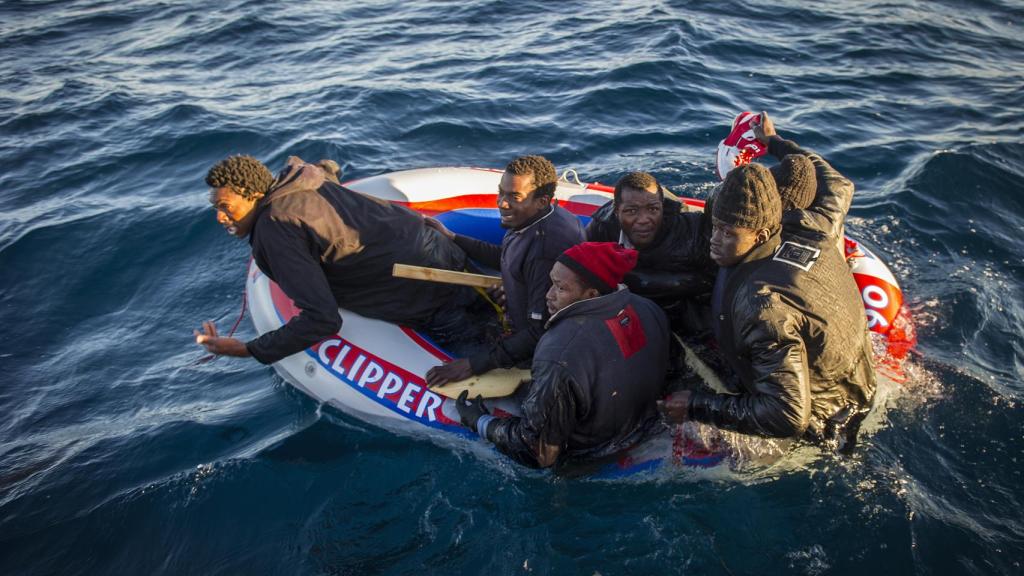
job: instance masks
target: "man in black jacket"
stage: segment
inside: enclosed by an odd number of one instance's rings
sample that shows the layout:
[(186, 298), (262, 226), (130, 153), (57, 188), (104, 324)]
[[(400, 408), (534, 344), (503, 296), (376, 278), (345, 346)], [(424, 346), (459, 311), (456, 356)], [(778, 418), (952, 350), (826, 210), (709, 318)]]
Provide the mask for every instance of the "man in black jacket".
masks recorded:
[(552, 202), (557, 185), (557, 175), (551, 162), (540, 156), (523, 156), (508, 164), (499, 184), (497, 202), (502, 225), (507, 231), (500, 246), (470, 237), (455, 234), (435, 219), (426, 219), (429, 224), (454, 241), (471, 258), (481, 265), (500, 270), (506, 311), (512, 333), (484, 351), (430, 369), (425, 377), (429, 386), (439, 386), (451, 381), (459, 381), (498, 368), (528, 365), (548, 317), (545, 296), (551, 284), (549, 273), (557, 257), (566, 249), (583, 241), (583, 229), (578, 217)]
[(249, 239), (256, 265), (292, 299), (301, 312), (282, 327), (245, 343), (233, 338), (219, 337), (213, 322), (205, 322), (203, 332), (196, 332), (197, 342), (215, 354), (255, 358), (262, 363), (271, 364), (335, 334), (341, 329), (340, 306), (359, 314), (431, 332), (438, 324), (448, 324), (473, 297), (468, 289), (392, 277), (392, 265), (398, 263), (462, 270), (466, 256), (457, 246), (426, 225), (420, 215), (404, 207), (358, 193), (339, 185), (329, 164), (312, 165), (292, 156), (276, 180), (264, 165), (250, 156), (231, 156), (211, 168), (206, 178), (218, 220), (232, 236)]
[[(690, 419), (749, 434), (773, 437), (805, 437), (845, 451), (852, 449), (860, 422), (870, 408), (876, 388), (863, 307), (857, 287), (842, 256), (834, 249), (853, 196), (853, 184), (815, 154), (807, 154), (816, 171), (817, 193), (809, 209), (783, 211), (774, 180), (765, 167), (754, 164), (731, 170), (714, 202), (711, 256), (720, 267), (712, 297), (712, 325), (722, 354), (740, 379), (740, 390), (734, 395), (684, 391), (674, 394), (662, 407), (672, 423)], [(798, 154), (796, 145), (778, 138), (768, 121), (754, 131), (777, 157), (785, 148)]]
[(631, 172), (622, 177), (615, 185), (613, 200), (595, 211), (586, 229), (588, 242), (615, 242), (639, 252), (638, 266), (623, 280), (633, 293), (652, 299), (666, 310), (677, 329), (688, 309), (695, 311), (695, 303), (710, 293), (716, 269), (708, 254), (708, 240), (710, 236), (710, 219), (698, 210), (690, 210), (681, 202), (665, 195), (663, 188), (652, 175), (644, 172)]
[(533, 357), (531, 372), (533, 381), (522, 407), (523, 417), (497, 418), (488, 414), (481, 398), (468, 402), (465, 391), (456, 403), (463, 424), (495, 444), (496, 448), (518, 462), (535, 468), (605, 457), (633, 446), (657, 426), (655, 403), (662, 393), (669, 350), (668, 319), (657, 305), (618, 286), (626, 272), (636, 264), (636, 252), (613, 243), (585, 243), (568, 249), (551, 269), (552, 286), (546, 298), (551, 317)]

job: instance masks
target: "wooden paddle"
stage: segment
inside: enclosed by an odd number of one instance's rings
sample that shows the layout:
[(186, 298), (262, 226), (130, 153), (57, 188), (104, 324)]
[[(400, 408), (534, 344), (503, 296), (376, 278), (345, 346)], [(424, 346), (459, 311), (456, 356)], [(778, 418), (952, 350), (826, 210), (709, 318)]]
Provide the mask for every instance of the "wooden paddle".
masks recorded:
[(735, 394), (735, 392), (728, 390), (719, 377), (704, 361), (700, 359), (694, 351), (676, 334), (672, 332), (672, 335), (684, 351), (684, 359), (686, 364), (698, 374), (708, 387), (717, 393), (724, 394)]
[(465, 389), (471, 399), (479, 395), (485, 398), (493, 398), (509, 396), (513, 394), (523, 382), (530, 379), (530, 371), (523, 369), (495, 369), (480, 375), (475, 375), (461, 381), (449, 383), (429, 389), (452, 399), (457, 398)]
[(393, 267), (393, 276), (397, 277), (443, 283), (483, 288), (492, 288), (501, 284), (501, 277), (478, 274), (426, 267), (396, 263)]

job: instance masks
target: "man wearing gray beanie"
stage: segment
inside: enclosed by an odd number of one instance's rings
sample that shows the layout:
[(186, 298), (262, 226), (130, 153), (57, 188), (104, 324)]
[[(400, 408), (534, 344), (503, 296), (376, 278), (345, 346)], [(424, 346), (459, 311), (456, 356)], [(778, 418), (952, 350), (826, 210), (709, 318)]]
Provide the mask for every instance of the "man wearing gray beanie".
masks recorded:
[[(853, 193), (853, 184), (821, 160), (820, 164), (811, 158), (816, 170), (817, 194), (809, 207), (784, 212), (773, 175), (765, 167), (752, 163), (730, 171), (712, 205), (711, 258), (720, 266), (712, 297), (712, 327), (722, 355), (739, 379), (738, 394), (719, 394), (701, 390), (676, 392), (659, 406), (670, 422), (699, 421), (746, 434), (783, 438), (806, 438), (846, 453), (853, 448), (859, 426), (874, 400), (875, 378), (864, 311), (859, 292), (843, 258), (835, 249)], [(765, 113), (763, 126), (754, 127), (757, 136), (778, 138)]]

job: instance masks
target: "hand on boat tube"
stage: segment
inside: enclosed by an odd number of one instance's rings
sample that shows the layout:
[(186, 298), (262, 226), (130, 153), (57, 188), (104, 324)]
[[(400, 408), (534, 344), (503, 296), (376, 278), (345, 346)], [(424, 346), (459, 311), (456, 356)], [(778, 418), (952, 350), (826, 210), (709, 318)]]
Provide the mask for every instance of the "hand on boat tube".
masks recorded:
[(426, 375), (426, 379), (428, 387), (441, 386), (450, 382), (455, 382), (467, 379), (473, 375), (469, 359), (465, 358), (460, 358), (446, 364), (434, 367), (429, 370)]
[(194, 330), (196, 342), (206, 348), (207, 351), (215, 355), (222, 355), (240, 357), (249, 357), (250, 354), (244, 343), (237, 339), (226, 337), (219, 337), (215, 324), (211, 321), (205, 321), (203, 324), (203, 331)]
[(437, 231), (450, 240), (454, 240), (456, 234), (450, 230), (442, 223), (438, 220), (432, 217), (424, 217), (424, 223), (427, 227), (432, 228)]
[(771, 137), (777, 135), (773, 122), (766, 112), (762, 111), (760, 115), (760, 122), (756, 120), (752, 121), (750, 125), (754, 133), (755, 138), (763, 145), (767, 146)]
[(481, 417), (490, 414), (483, 404), (483, 399), (480, 394), (473, 400), (468, 400), (468, 390), (464, 390), (459, 396), (456, 401), (456, 406), (462, 424), (473, 431), (478, 433), (477, 424)]
[(680, 424), (687, 420), (689, 408), (691, 392), (687, 390), (675, 392), (665, 399), (656, 401), (657, 409), (669, 424)]

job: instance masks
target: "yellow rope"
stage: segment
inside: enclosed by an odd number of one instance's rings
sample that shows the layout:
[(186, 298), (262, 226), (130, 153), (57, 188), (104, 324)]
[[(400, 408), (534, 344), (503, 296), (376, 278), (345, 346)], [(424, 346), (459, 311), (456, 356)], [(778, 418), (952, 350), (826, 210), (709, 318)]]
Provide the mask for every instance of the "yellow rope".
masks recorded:
[(477, 287), (473, 287), (494, 309), (504, 332), (509, 332), (509, 328), (506, 317), (502, 309), (490, 296), (483, 288)]

